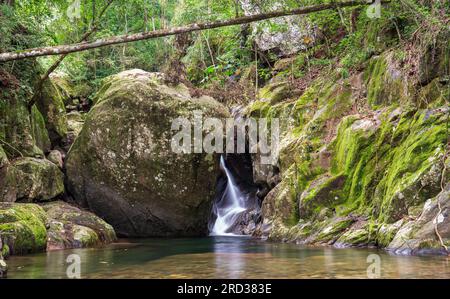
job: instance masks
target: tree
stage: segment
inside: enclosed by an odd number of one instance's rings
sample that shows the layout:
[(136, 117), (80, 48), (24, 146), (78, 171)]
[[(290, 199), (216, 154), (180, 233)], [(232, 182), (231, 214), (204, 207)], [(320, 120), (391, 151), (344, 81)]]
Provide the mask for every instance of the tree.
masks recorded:
[[(356, 1), (349, 1), (329, 3), (314, 5), (285, 11), (285, 10), (271, 12), (239, 17), (233, 19), (209, 22), (201, 23), (194, 23), (189, 25), (166, 29), (162, 29), (149, 32), (142, 32), (134, 34), (127, 34), (111, 37), (90, 42), (84, 42), (73, 44), (49, 47), (44, 47), (25, 50), (16, 52), (0, 53), (0, 62), (3, 62), (33, 57), (52, 55), (58, 55), (65, 54), (103, 47), (111, 45), (133, 42), (167, 36), (187, 33), (191, 32), (249, 23), (285, 16), (306, 14), (325, 10), (371, 4), (363, 0)], [(381, 1), (384, 4), (391, 1)]]

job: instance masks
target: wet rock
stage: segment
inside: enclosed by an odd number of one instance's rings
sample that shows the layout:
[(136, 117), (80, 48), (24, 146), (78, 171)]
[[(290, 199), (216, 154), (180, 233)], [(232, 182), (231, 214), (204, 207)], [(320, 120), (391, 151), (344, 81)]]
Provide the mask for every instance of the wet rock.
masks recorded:
[(117, 239), (114, 230), (111, 226), (91, 212), (85, 211), (61, 201), (43, 204), (42, 208), (46, 211), (48, 219), (47, 244), (47, 250), (53, 250), (73, 248), (80, 248), (93, 247), (107, 244), (112, 242)]
[(171, 138), (175, 133), (171, 128), (172, 121), (181, 116), (191, 120), (195, 111), (202, 111), (204, 116), (223, 117), (230, 116), (226, 108), (210, 97), (192, 98), (184, 85), (170, 86), (166, 85), (162, 74), (148, 73), (141, 70), (132, 70), (118, 74), (107, 79), (95, 98), (95, 105), (89, 113), (83, 128), (68, 154), (66, 165), (69, 189), (79, 203), (86, 206), (113, 226), (119, 235), (134, 237), (155, 236), (189, 236), (206, 234), (218, 170), (218, 159), (212, 155), (201, 153), (177, 154), (171, 150)]

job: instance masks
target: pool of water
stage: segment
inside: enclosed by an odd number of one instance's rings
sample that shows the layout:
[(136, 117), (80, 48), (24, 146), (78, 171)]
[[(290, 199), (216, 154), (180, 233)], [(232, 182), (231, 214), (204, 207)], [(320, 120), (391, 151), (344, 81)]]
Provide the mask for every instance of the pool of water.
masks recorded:
[(66, 261), (69, 255), (76, 254), (80, 257), (81, 278), (367, 278), (368, 267), (370, 275), (377, 275), (376, 267), (379, 260), (380, 278), (450, 278), (450, 257), (442, 256), (394, 256), (378, 250), (366, 249), (338, 249), (326, 247), (304, 247), (296, 244), (272, 243), (245, 237), (212, 237), (196, 239), (154, 239), (122, 240), (107, 247), (92, 249), (79, 249), (58, 251), (22, 256), (13, 256), (8, 260), (9, 278), (67, 278), (66, 271), (69, 265)]

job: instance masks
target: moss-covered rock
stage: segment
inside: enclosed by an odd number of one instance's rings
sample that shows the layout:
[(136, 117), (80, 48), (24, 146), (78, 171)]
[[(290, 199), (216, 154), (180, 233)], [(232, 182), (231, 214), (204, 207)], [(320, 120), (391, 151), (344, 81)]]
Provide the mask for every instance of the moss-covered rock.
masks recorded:
[[(392, 251), (398, 254), (412, 254), (431, 253), (429, 252), (448, 254), (447, 250), (450, 243), (450, 184), (447, 182), (446, 188), (434, 198), (428, 200), (425, 204), (419, 218), (415, 220), (409, 221), (403, 224), (396, 234), (392, 241), (388, 246), (388, 250)], [(442, 239), (442, 244), (440, 239)]]
[(33, 137), (34, 133), (30, 115), (25, 100), (22, 90), (10, 90), (4, 91), (2, 90), (0, 94), (0, 143), (8, 154), (12, 157), (28, 156), (35, 157), (42, 157), (44, 152), (37, 146), (34, 138)]
[(66, 161), (68, 184), (71, 192), (80, 203), (88, 206), (98, 215), (113, 225), (119, 235), (134, 236), (202, 235), (207, 233), (207, 222), (210, 212), (218, 166), (217, 160), (210, 154), (177, 154), (171, 150), (171, 138), (175, 134), (171, 129), (172, 121), (180, 116), (192, 120), (194, 111), (202, 111), (204, 116), (227, 117), (229, 112), (220, 104), (210, 97), (192, 98), (184, 85), (170, 86), (164, 84), (162, 75), (149, 73), (139, 70), (131, 70), (108, 78), (96, 96), (96, 103), (88, 115), (82, 131), (71, 148)]
[(318, 232), (317, 236), (314, 237), (315, 241), (316, 242), (332, 244), (339, 238), (340, 238), (344, 231), (347, 231), (348, 229), (355, 220), (350, 217), (345, 217), (341, 218), (336, 218), (334, 219)]
[(53, 83), (53, 85), (58, 91), (65, 105), (66, 105), (70, 104), (70, 100), (76, 97), (75, 88), (68, 75), (64, 73), (58, 72), (53, 72), (50, 76), (49, 80)]
[(342, 188), (345, 182), (346, 176), (342, 174), (340, 174), (329, 178), (329, 175), (325, 175), (317, 179), (310, 184), (309, 188), (304, 191), (303, 192), (300, 198), (299, 205), (300, 217), (305, 218), (311, 218), (315, 214), (319, 214), (323, 207), (333, 207), (343, 202), (345, 199), (342, 194)]
[(35, 105), (33, 105), (31, 111), (31, 117), (32, 135), (37, 146), (45, 153), (49, 151), (51, 147), (51, 143), (48, 134), (44, 119), (42, 115)]
[(59, 201), (43, 204), (42, 207), (47, 213), (49, 227), (47, 233), (48, 235), (47, 250), (54, 250), (72, 248), (81, 248), (98, 246), (107, 244), (113, 242), (116, 238), (114, 230), (111, 226), (101, 219), (93, 214), (89, 212), (81, 210), (64, 202)]
[(46, 249), (47, 234), (45, 224), (47, 220), (46, 214), (42, 208), (35, 204), (1, 203), (0, 204), (0, 234), (4, 243), (8, 246), (11, 254), (23, 254), (42, 251)]
[(388, 52), (372, 59), (371, 59), (365, 75), (367, 88), (367, 102), (373, 109), (382, 106), (406, 104), (410, 96), (411, 86), (409, 86), (409, 82), (404, 76), (400, 67), (397, 67), (396, 61), (393, 59), (394, 53), (392, 52)]
[(450, 32), (447, 30), (443, 30), (436, 36), (434, 41), (430, 41), (425, 50), (420, 56), (418, 64), (418, 80), (421, 85), (427, 84), (436, 78), (440, 77), (449, 76), (450, 52), (450, 46), (448, 42), (450, 36)]
[(58, 89), (51, 80), (46, 80), (43, 85), (41, 95), (39, 99), (36, 103), (37, 107), (42, 114), (44, 118), (50, 139), (53, 144), (57, 144), (61, 141), (65, 139), (67, 134), (67, 122), (66, 111), (63, 99)]
[(17, 200), (25, 202), (42, 201), (47, 201), (56, 197), (64, 192), (64, 177), (62, 172), (56, 165), (49, 161), (44, 159), (28, 158), (22, 158), (14, 161), (12, 165), (16, 171)]

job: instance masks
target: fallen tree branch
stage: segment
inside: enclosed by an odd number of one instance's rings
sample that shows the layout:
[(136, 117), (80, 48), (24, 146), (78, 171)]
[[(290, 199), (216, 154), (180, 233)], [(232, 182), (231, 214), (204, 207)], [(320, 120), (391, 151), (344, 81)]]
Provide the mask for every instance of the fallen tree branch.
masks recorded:
[[(60, 56), (49, 68), (43, 76), (41, 76), (34, 89), (34, 94), (28, 104), (28, 109), (31, 110), (31, 108), (37, 100), (41, 93), (42, 88), (44, 83), (49, 77), (52, 72), (55, 71), (64, 59), (69, 53), (67, 53)], [(106, 11), (107, 9), (114, 0), (108, 0), (108, 1), (93, 23), (89, 31), (88, 31), (81, 37), (80, 42), (86, 41), (98, 28), (100, 19)]]
[[(36, 48), (14, 52), (0, 53), (0, 62), (4, 62), (34, 57), (65, 54), (118, 44), (126, 43), (191, 32), (230, 26), (250, 23), (279, 17), (312, 13), (330, 9), (333, 9), (371, 4), (375, 1), (359, 0), (356, 1), (348, 1), (328, 3), (309, 6), (286, 11), (277, 11), (240, 17), (228, 20), (224, 20), (212, 22), (200, 23), (196, 23), (184, 26), (167, 29), (162, 29), (149, 32), (145, 32), (115, 36), (90, 42), (82, 42), (74, 44)], [(390, 0), (380, 1), (381, 4), (390, 3)]]

